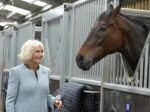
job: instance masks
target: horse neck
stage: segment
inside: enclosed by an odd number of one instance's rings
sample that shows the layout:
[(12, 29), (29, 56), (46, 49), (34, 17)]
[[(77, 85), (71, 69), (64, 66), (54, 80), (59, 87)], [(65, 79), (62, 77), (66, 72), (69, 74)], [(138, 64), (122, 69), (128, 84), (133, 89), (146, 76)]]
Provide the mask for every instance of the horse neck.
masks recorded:
[[(128, 69), (131, 74), (133, 74), (135, 70), (141, 54), (143, 48), (147, 35), (146, 31), (140, 26), (129, 21), (127, 21), (128, 23), (124, 24), (121, 29), (122, 29), (125, 44), (122, 50), (121, 51), (122, 56), (123, 54), (124, 62), (125, 62)], [(128, 24), (128, 26), (126, 25)]]

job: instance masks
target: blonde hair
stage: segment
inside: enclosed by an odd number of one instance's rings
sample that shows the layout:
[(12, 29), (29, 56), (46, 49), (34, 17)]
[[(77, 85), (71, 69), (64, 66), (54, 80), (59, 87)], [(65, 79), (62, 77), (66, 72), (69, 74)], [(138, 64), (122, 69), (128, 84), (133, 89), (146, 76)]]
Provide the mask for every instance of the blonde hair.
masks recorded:
[(27, 40), (22, 46), (19, 54), (18, 55), (19, 58), (25, 63), (29, 61), (32, 57), (33, 52), (36, 47), (41, 46), (44, 50), (44, 47), (42, 43), (38, 40)]

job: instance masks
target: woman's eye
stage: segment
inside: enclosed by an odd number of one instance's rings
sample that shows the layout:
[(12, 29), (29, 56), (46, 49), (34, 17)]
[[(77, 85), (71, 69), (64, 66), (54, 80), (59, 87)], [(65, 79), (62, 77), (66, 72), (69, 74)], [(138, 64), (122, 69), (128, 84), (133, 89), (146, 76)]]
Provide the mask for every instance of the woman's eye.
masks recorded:
[(41, 50), (36, 50), (37, 53), (41, 52), (42, 53), (45, 51)]
[(37, 50), (35, 51), (38, 53), (41, 51)]

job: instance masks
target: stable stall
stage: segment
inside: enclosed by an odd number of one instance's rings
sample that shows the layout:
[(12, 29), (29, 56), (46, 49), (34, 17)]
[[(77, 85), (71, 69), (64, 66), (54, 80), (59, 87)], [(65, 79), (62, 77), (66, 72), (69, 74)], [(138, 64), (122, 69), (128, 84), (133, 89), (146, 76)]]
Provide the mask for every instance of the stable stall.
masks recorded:
[[(144, 112), (148, 112), (148, 107), (147, 103), (143, 103), (142, 107), (138, 106), (140, 102), (149, 102), (149, 69), (149, 39), (147, 40), (140, 60), (135, 73), (135, 79), (133, 82), (129, 82), (125, 79), (125, 75), (127, 75), (122, 62), (122, 58), (119, 53), (114, 54), (108, 56), (95, 65), (88, 71), (83, 71), (77, 67), (76, 60), (76, 55), (83, 42), (84, 42), (92, 26), (98, 17), (102, 12), (106, 10), (110, 3), (117, 7), (118, 2), (117, 0), (113, 1), (107, 0), (87, 0), (83, 1), (79, 1), (72, 4), (64, 4), (61, 8), (62, 14), (54, 13), (57, 9), (50, 10), (44, 14), (42, 18), (43, 22), (43, 42), (45, 42), (47, 54), (46, 56), (46, 60), (45, 64), (51, 67), (53, 74), (50, 78), (52, 80), (52, 84), (56, 84), (58, 86), (52, 87), (53, 92), (58, 88), (60, 82), (60, 87), (66, 81), (73, 81), (90, 85), (97, 91), (100, 91), (99, 98), (100, 105), (100, 109), (99, 107), (100, 112), (114, 111), (117, 110), (121, 112), (127, 111), (131, 111), (136, 112), (143, 110)], [(143, 11), (135, 9), (130, 9), (124, 8), (121, 10), (123, 14), (135, 16), (143, 15), (149, 17), (150, 13), (147, 11)]]

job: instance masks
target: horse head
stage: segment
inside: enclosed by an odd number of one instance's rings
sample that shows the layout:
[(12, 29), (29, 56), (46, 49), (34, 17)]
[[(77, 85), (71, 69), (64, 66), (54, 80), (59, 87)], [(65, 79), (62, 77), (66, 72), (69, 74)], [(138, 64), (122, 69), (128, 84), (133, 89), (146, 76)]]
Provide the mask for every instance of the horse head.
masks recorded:
[(117, 52), (121, 53), (125, 59), (126, 65), (128, 65), (128, 68), (131, 76), (132, 76), (137, 64), (142, 50), (147, 36), (148, 34), (148, 30), (146, 30), (145, 25), (141, 25), (142, 22), (139, 22), (139, 20), (135, 20), (124, 15), (120, 14), (121, 4), (122, 6), (122, 1), (120, 1), (120, 4), (114, 9), (112, 5), (109, 6), (107, 10), (100, 15), (96, 21), (88, 35), (88, 36), (86, 40), (81, 47), (78, 53), (77, 52), (76, 60), (78, 67), (82, 69), (83, 70), (89, 70), (91, 66), (98, 62), (99, 61), (107, 55)]
[(123, 38), (119, 38), (122, 37), (120, 31), (116, 29), (116, 24), (117, 20), (116, 18), (120, 11), (121, 5), (114, 9), (112, 5), (110, 5), (108, 9), (103, 13), (102, 13), (96, 21), (91, 30), (87, 38), (87, 39), (82, 46), (79, 51), (76, 57), (77, 64), (81, 69), (85, 70), (89, 70), (91, 66), (100, 60), (107, 55), (112, 53), (116, 52), (124, 46), (124, 43)]

